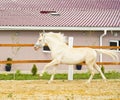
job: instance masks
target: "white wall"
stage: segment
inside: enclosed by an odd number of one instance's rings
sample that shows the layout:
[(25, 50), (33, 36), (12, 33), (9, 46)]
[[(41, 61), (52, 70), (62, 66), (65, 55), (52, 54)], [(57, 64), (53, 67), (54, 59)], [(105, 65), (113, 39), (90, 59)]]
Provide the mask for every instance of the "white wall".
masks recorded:
[[(43, 53), (42, 50), (35, 51), (33, 48), (34, 47), (0, 47), (0, 60), (6, 60), (8, 56), (9, 57), (13, 58), (13, 60), (24, 60), (41, 59), (51, 59), (50, 54), (48, 53)], [(35, 31), (0, 31), (0, 44), (11, 43), (19, 43), (28, 44), (26, 43), (34, 44), (39, 36), (39, 32)], [(66, 34), (64, 35), (67, 36), (73, 36), (74, 38), (74, 45), (83, 46), (91, 46), (91, 45), (95, 46), (99, 45), (99, 38), (102, 33), (103, 35), (103, 32), (97, 32), (93, 31), (89, 32), (85, 31), (81, 32), (75, 31), (77, 32), (72, 31), (74, 32), (66, 31), (68, 32), (61, 32)], [(18, 69), (26, 71), (31, 70), (33, 64), (13, 64), (12, 71), (13, 69), (13, 71)], [(118, 40), (120, 39), (120, 32), (117, 37), (110, 33), (103, 38), (103, 45), (109, 45), (109, 40), (113, 39)], [(58, 69), (61, 69), (57, 71), (59, 72), (61, 70), (65, 70), (69, 69), (65, 66), (64, 65), (60, 65)], [(109, 57), (103, 56), (103, 61), (110, 61), (113, 60)], [(43, 64), (36, 64), (40, 70), (45, 65)], [(2, 64), (2, 66), (0, 68), (1, 71), (5, 69), (4, 68), (5, 64)], [(97, 60), (99, 61), (99, 55)], [(118, 68), (117, 66), (116, 68)], [(84, 67), (83, 68), (84, 70)]]

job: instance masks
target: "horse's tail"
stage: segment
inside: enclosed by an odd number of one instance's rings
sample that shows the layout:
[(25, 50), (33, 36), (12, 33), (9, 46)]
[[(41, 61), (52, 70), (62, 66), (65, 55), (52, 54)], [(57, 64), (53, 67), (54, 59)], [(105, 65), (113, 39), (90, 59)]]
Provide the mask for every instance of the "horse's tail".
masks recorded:
[(111, 56), (114, 60), (119, 61), (119, 58), (117, 52), (115, 50), (111, 50), (99, 49), (95, 49), (95, 51), (98, 51), (96, 52), (101, 53)]

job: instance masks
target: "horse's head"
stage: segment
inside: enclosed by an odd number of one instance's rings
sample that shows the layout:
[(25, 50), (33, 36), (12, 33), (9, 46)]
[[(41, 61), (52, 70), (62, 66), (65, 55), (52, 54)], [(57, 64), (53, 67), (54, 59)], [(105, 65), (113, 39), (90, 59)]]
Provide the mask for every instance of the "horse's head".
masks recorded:
[(34, 49), (37, 50), (41, 47), (43, 47), (45, 45), (45, 41), (44, 34), (42, 33), (38, 34), (40, 35), (37, 41), (34, 46)]

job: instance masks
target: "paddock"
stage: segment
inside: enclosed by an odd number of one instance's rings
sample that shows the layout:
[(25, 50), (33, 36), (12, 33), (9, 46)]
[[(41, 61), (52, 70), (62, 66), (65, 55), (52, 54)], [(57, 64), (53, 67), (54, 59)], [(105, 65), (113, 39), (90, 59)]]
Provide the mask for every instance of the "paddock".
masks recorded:
[(47, 84), (47, 80), (32, 80), (34, 81), (28, 80), (19, 81), (15, 80), (9, 80), (5, 81), (1, 80), (0, 83), (0, 99), (3, 100), (120, 100), (120, 79), (115, 79), (117, 80), (107, 80), (107, 82), (105, 82), (101, 80), (94, 80), (89, 84), (85, 84), (86, 80), (76, 80), (72, 81), (64, 80), (56, 80), (52, 83), (51, 84)]
[[(85, 84), (86, 80), (75, 80), (71, 81), (65, 80), (56, 80), (52, 83), (51, 84), (47, 84), (48, 80), (21, 80), (11, 80), (3, 81), (5, 80), (0, 80), (0, 100), (87, 100), (85, 99), (94, 100), (119, 100), (120, 98), (120, 79), (114, 80), (107, 80), (107, 82), (103, 82), (100, 78), (100, 80), (94, 80), (89, 84)], [(47, 63), (51, 61), (49, 60), (14, 60), (10, 62), (14, 64), (19, 63), (17, 64), (26, 63)], [(1, 44), (0, 46), (21, 46), (26, 47), (26, 46), (30, 47), (34, 45), (32, 44)], [(116, 65), (116, 62), (96, 62), (100, 65)], [(7, 63), (9, 61), (2, 60), (0, 63), (3, 64)], [(97, 46), (99, 47), (92, 47), (95, 48), (111, 48), (107, 46), (103, 47)], [(119, 67), (120, 62), (118, 62), (117, 64)], [(116, 48), (116, 47), (111, 47), (114, 48)]]

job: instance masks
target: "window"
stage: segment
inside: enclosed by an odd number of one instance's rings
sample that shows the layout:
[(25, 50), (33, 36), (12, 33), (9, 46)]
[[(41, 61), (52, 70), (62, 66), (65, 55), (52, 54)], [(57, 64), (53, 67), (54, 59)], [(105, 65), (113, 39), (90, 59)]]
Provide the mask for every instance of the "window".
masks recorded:
[[(120, 41), (118, 40), (110, 40), (109, 44), (111, 45), (109, 46), (118, 46), (116, 47), (120, 46)], [(120, 49), (111, 49), (114, 50), (120, 51)]]
[(40, 14), (51, 14), (53, 16), (60, 16), (60, 14), (53, 10), (54, 11), (46, 11), (42, 10), (44, 11), (40, 11)]
[(43, 48), (43, 52), (48, 52), (49, 53), (50, 52), (50, 48), (48, 46), (44, 46)]
[(56, 13), (56, 11), (40, 11), (41, 14), (47, 14), (52, 13)]

